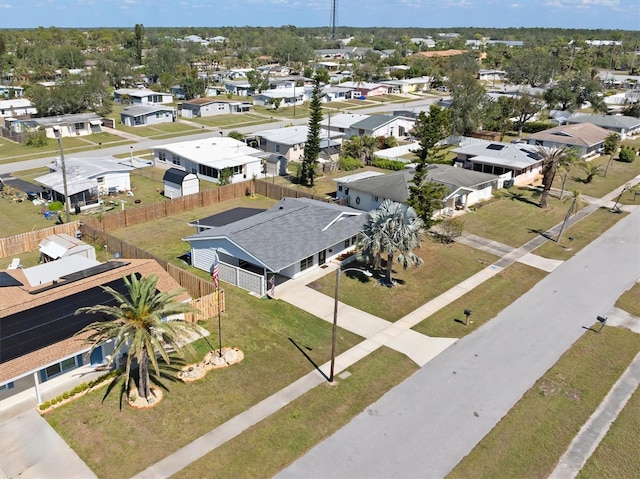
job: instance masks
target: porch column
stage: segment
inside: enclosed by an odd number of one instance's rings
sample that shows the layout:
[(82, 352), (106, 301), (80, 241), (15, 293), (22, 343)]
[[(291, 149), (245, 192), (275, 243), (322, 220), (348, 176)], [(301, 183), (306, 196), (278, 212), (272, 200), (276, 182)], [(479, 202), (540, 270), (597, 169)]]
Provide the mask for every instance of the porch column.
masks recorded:
[(42, 403), (41, 392), (40, 392), (38, 376), (38, 372), (37, 371), (33, 373), (35, 387), (36, 397), (38, 405)]

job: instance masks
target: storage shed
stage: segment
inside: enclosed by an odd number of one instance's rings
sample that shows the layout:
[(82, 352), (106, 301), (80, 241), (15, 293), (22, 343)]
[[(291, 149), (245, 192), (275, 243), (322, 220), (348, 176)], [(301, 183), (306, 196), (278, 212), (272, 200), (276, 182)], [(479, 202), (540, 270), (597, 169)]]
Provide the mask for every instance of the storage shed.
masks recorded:
[(171, 198), (175, 198), (192, 194), (199, 192), (199, 181), (197, 175), (175, 168), (170, 168), (165, 173), (163, 177), (164, 191), (164, 196)]
[(96, 253), (94, 247), (82, 241), (67, 234), (61, 233), (48, 236), (40, 242), (39, 247), (42, 261), (47, 262), (59, 259), (59, 258), (76, 255), (85, 257), (91, 260), (96, 260)]

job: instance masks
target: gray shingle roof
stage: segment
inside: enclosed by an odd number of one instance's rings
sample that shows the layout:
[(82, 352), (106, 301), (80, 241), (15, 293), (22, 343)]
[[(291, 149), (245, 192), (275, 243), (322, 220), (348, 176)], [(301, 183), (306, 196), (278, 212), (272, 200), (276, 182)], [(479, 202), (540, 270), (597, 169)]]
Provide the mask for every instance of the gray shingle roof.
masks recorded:
[(126, 108), (121, 113), (122, 116), (131, 116), (129, 117), (141, 116), (151, 114), (158, 112), (166, 112), (164, 111), (173, 112), (174, 110), (172, 107), (160, 105), (149, 106), (145, 105), (139, 105)]
[(638, 128), (640, 125), (640, 119), (629, 116), (607, 115), (584, 114), (580, 113), (571, 116), (566, 120), (570, 123), (590, 123), (608, 129), (622, 129), (620, 128), (629, 129)]
[(390, 115), (373, 115), (351, 125), (352, 129), (353, 128), (368, 130), (374, 130), (392, 121), (393, 121), (394, 117)]
[(285, 198), (266, 211), (230, 224), (212, 229), (187, 237), (185, 241), (199, 241), (226, 238), (260, 261), (272, 271), (279, 271), (308, 257), (356, 235), (361, 232), (367, 216), (361, 211), (342, 206), (304, 198)]

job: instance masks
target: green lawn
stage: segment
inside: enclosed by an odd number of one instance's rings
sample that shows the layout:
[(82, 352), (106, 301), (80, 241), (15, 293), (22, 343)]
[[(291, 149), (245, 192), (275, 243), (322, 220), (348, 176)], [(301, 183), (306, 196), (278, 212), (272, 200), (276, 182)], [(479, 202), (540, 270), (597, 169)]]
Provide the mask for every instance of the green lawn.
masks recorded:
[[(593, 179), (590, 183), (584, 183), (586, 175), (579, 167), (574, 166), (571, 171), (565, 187), (566, 191), (570, 192), (574, 190), (579, 190), (582, 194), (599, 198), (610, 192), (616, 188), (626, 183), (640, 174), (640, 160), (636, 159), (634, 163), (626, 163), (614, 160), (610, 164), (606, 177), (598, 176)], [(604, 172), (609, 159), (608, 156), (604, 155), (591, 161), (590, 163), (601, 165)], [(555, 176), (554, 187), (561, 188), (562, 181), (561, 174)]]
[(197, 209), (180, 214), (113, 231), (111, 234), (175, 264), (184, 266), (183, 261), (177, 258), (189, 251), (189, 244), (183, 241), (182, 238), (195, 233), (195, 229), (187, 223), (237, 207), (261, 208), (266, 209), (273, 205), (276, 201), (264, 197), (256, 196), (255, 198), (247, 197), (239, 198), (214, 205)]
[(232, 128), (236, 128), (267, 123), (268, 123), (272, 120), (261, 115), (257, 115), (250, 113), (239, 113), (237, 114), (217, 115), (217, 116), (193, 118), (188, 120), (193, 122), (212, 127), (217, 127), (227, 129)]
[[(395, 264), (393, 278), (399, 283), (391, 289), (380, 285), (379, 281), (384, 275), (384, 271), (376, 271), (374, 277), (370, 279), (357, 274), (345, 273), (342, 277), (340, 288), (340, 301), (389, 321), (396, 321), (409, 313), (495, 261), (496, 257), (482, 251), (457, 243), (446, 245), (425, 238), (421, 247), (413, 251), (424, 260), (424, 264), (418, 268), (403, 269), (399, 264)], [(335, 281), (334, 275), (328, 275), (308, 285), (333, 298)], [(365, 269), (366, 266), (356, 265)]]
[(577, 479), (603, 479), (640, 478), (639, 434), (640, 428), (640, 389), (637, 389), (612, 425), (607, 434), (603, 439), (578, 475)]
[(183, 123), (175, 122), (170, 123), (165, 123), (149, 126), (130, 127), (123, 124), (116, 124), (117, 130), (118, 130), (130, 133), (142, 137), (159, 139), (161, 138), (200, 133), (201, 129)]
[[(46, 415), (46, 419), (99, 477), (112, 479), (128, 478), (237, 415), (313, 370), (314, 364), (322, 364), (330, 359), (331, 339), (331, 325), (281, 301), (255, 298), (246, 292), (226, 285), (227, 310), (222, 319), (223, 345), (239, 348), (245, 355), (243, 362), (228, 368), (210, 371), (202, 380), (190, 384), (164, 379), (167, 390), (162, 403), (150, 410), (134, 410), (125, 405), (120, 410), (117, 394), (111, 394), (103, 403), (104, 387)], [(210, 348), (208, 344), (217, 345), (217, 320), (203, 323), (213, 333), (207, 341), (200, 339), (196, 345), (199, 358)], [(355, 345), (361, 339), (341, 329), (338, 343), (339, 353)], [(392, 376), (391, 384), (381, 381), (377, 384), (366, 382), (366, 387), (377, 391), (378, 396), (401, 380)], [(313, 416), (305, 421), (305, 429), (322, 429), (324, 422)], [(387, 363), (399, 362), (399, 358), (395, 357)], [(361, 410), (357, 408), (349, 413), (354, 415)]]
[(463, 217), (464, 229), (471, 233), (515, 247), (521, 246), (563, 220), (568, 206), (555, 198), (549, 198), (548, 209), (539, 209), (539, 193), (525, 188), (513, 188), (500, 192), (500, 197), (491, 201)]
[[(412, 329), (423, 334), (434, 337), (462, 337), (472, 332), (493, 318), (505, 308), (524, 294), (547, 275), (544, 271), (519, 263), (514, 263), (496, 275), (419, 323)], [(465, 308), (473, 311), (470, 317), (471, 324), (463, 325), (465, 319), (464, 312)]]
[[(600, 208), (563, 231), (560, 243), (553, 241), (548, 241), (534, 251), (535, 254), (552, 259), (566, 260), (570, 258), (583, 248), (605, 232), (618, 221), (626, 216), (626, 213), (620, 214), (611, 213), (608, 208)], [(568, 239), (573, 237), (573, 242)], [(568, 249), (571, 243), (571, 250)]]
[(631, 314), (640, 317), (640, 282), (636, 282), (634, 286), (625, 292), (616, 302), (615, 306), (626, 311)]
[[(547, 478), (575, 436), (606, 395), (637, 353), (639, 345), (637, 334), (625, 329), (610, 327), (599, 334), (588, 331), (568, 350), (550, 370), (546, 372), (484, 439), (461, 461), (447, 477), (451, 479), (494, 478)], [(631, 446), (637, 453), (637, 432), (636, 428), (636, 447)]]
[(344, 379), (337, 376), (337, 386), (332, 386), (325, 384), (315, 388), (292, 402), (276, 413), (185, 468), (172, 477), (198, 479), (206, 477), (261, 478), (270, 478), (318, 443), (346, 424), (354, 417), (415, 371), (418, 367), (403, 355), (382, 347), (349, 368), (350, 376)]

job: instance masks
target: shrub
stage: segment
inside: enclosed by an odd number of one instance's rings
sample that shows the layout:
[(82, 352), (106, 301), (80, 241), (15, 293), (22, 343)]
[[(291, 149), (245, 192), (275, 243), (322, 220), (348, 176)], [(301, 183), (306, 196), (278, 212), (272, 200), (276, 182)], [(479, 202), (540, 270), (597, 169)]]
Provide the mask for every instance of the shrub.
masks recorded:
[(62, 211), (64, 208), (64, 206), (62, 202), (58, 201), (54, 201), (47, 206), (50, 211)]
[(53, 405), (57, 404), (58, 400), (57, 398), (53, 398), (50, 402), (51, 405)]
[(51, 402), (49, 401), (43, 402), (45, 403), (40, 404), (39, 409), (42, 410), (48, 409), (51, 405)]
[(405, 169), (406, 165), (404, 162), (396, 160), (391, 160), (383, 158), (378, 157), (374, 157), (372, 164), (375, 167), (386, 169), (394, 171), (399, 171)]
[(445, 243), (452, 243), (455, 239), (462, 235), (464, 228), (464, 223), (461, 219), (457, 218), (447, 218), (440, 222), (437, 229), (437, 236), (439, 240)]
[(531, 122), (524, 122), (522, 130), (524, 133), (536, 133), (547, 129), (554, 126), (547, 122), (537, 121)]
[(40, 147), (48, 145), (48, 139), (46, 133), (43, 129), (33, 132), (29, 132), (26, 137), (24, 144), (28, 146), (36, 147)]
[(625, 162), (627, 163), (631, 163), (635, 160), (636, 154), (635, 150), (629, 147), (622, 147), (619, 152), (619, 161)]
[(227, 136), (230, 138), (236, 139), (236, 140), (240, 141), (244, 141), (244, 136), (241, 132), (234, 130), (230, 132), (229, 132)]
[(350, 171), (358, 169), (364, 166), (363, 162), (357, 158), (349, 157), (344, 157), (339, 160), (339, 169), (343, 171)]
[(70, 396), (69, 392), (65, 392), (62, 394), (62, 398), (64, 399), (68, 399)]

